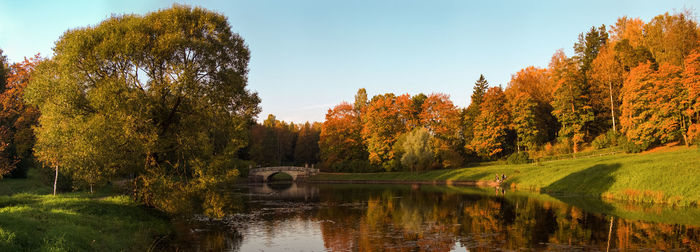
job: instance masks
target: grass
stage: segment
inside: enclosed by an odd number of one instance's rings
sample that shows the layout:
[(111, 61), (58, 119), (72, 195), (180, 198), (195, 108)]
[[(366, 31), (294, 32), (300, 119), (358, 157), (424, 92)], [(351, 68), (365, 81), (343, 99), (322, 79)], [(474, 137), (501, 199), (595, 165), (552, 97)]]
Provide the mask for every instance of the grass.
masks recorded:
[(506, 174), (508, 178), (507, 183), (516, 188), (527, 189), (553, 194), (598, 196), (603, 198), (641, 202), (663, 203), (683, 206), (700, 205), (700, 149), (680, 147), (671, 151), (639, 154), (622, 154), (550, 161), (535, 164), (509, 165), (495, 163), (468, 168), (437, 170), (421, 172), (355, 173), (323, 173), (311, 178), (313, 180), (350, 180), (428, 181), (492, 181), (497, 174)]
[(148, 250), (156, 238), (169, 233), (171, 229), (170, 224), (166, 216), (156, 210), (148, 209), (134, 202), (130, 197), (121, 195), (111, 196), (103, 191), (93, 194), (79, 192), (71, 193), (63, 193), (56, 196), (50, 195), (51, 188), (40, 183), (37, 172), (30, 170), (29, 177), (25, 179), (4, 179), (0, 181), (0, 251), (141, 251)]
[(286, 173), (281, 172), (275, 174), (270, 178), (272, 182), (273, 181), (289, 181), (293, 180), (293, 177), (290, 175)]

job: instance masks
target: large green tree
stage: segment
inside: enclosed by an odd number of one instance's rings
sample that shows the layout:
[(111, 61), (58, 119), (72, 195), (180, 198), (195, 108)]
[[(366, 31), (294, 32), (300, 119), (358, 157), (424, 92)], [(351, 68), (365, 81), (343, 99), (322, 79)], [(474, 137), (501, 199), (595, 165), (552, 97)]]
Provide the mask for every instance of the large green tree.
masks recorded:
[(95, 26), (69, 30), (56, 42), (53, 57), (36, 68), (37, 73), (27, 88), (26, 99), (42, 111), (36, 131), (37, 137), (35, 152), (38, 159), (48, 165), (84, 174), (78, 177), (93, 177), (99, 179), (82, 179), (89, 183), (117, 174), (132, 173), (139, 175), (141, 197), (148, 203), (159, 204), (157, 195), (200, 182), (211, 181), (211, 176), (230, 172), (239, 149), (246, 145), (247, 129), (259, 111), (257, 94), (246, 90), (249, 52), (242, 38), (232, 31), (225, 16), (203, 9), (176, 5), (171, 8), (146, 14), (113, 16)]

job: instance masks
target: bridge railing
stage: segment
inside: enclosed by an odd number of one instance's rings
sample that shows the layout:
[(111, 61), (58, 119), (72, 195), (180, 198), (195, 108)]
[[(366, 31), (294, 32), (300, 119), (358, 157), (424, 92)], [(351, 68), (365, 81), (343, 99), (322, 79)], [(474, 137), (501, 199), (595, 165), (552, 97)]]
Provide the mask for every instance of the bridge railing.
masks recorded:
[(280, 166), (276, 167), (269, 167), (255, 168), (250, 170), (249, 173), (261, 172), (272, 171), (308, 171), (312, 173), (318, 173), (318, 169), (314, 168), (299, 167), (291, 166)]

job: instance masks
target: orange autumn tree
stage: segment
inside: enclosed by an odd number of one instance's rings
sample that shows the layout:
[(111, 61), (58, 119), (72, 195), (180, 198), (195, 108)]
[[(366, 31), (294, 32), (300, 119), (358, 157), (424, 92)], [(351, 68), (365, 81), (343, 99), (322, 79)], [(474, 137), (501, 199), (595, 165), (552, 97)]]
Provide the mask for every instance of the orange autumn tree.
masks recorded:
[(682, 79), (682, 83), (685, 89), (688, 90), (688, 97), (687, 101), (688, 105), (688, 109), (684, 113), (687, 119), (688, 128), (687, 137), (688, 142), (697, 142), (700, 137), (700, 49), (697, 49), (685, 59), (684, 68)]
[(623, 97), (621, 123), (622, 128), (629, 140), (636, 145), (635, 151), (645, 150), (652, 146), (678, 140), (682, 137), (686, 139), (687, 128), (684, 127), (684, 112), (688, 106), (687, 99), (688, 93), (681, 83), (682, 68), (668, 64), (663, 64), (658, 70), (654, 70), (650, 62), (633, 68), (623, 87)]
[(41, 60), (38, 54), (32, 58), (14, 64), (9, 67), (9, 73), (3, 91), (0, 95), (0, 149), (1, 147), (0, 156), (0, 177), (7, 173), (11, 172), (10, 176), (17, 177), (26, 177), (26, 172), (32, 162), (33, 155), (32, 150), (35, 140), (35, 138), (32, 127), (36, 126), (39, 115), (39, 111), (34, 107), (28, 105), (24, 102), (23, 97), (24, 91), (34, 69)]
[(686, 57), (696, 48), (700, 45), (700, 30), (693, 14), (686, 10), (682, 12), (671, 15), (667, 13), (655, 17), (645, 25), (643, 30), (644, 36), (644, 44), (650, 51), (653, 56), (659, 64), (666, 63), (677, 66), (682, 66)]
[[(360, 167), (366, 163), (362, 161), (367, 159), (366, 147), (364, 146), (361, 133), (362, 129), (362, 124), (353, 106), (346, 102), (344, 102), (327, 111), (325, 123), (322, 123), (319, 144), (320, 154), (322, 162), (322, 168), (331, 171), (353, 171), (352, 168)], [(352, 164), (359, 162), (362, 164)]]
[(458, 150), (462, 147), (460, 128), (461, 119), (460, 112), (450, 100), (448, 95), (444, 94), (430, 94), (422, 104), (420, 115), (420, 124), (430, 132), (432, 136), (430, 143), (435, 156), (439, 159), (443, 167), (457, 167), (461, 165), (463, 161), (461, 155)]
[(609, 113), (601, 113), (597, 119), (602, 120), (610, 120), (613, 132), (617, 132), (617, 127), (616, 116), (619, 116), (619, 112), (616, 114), (616, 106), (619, 111), (620, 95), (620, 89), (624, 80), (624, 69), (622, 64), (615, 52), (613, 44), (606, 44), (592, 63), (592, 68), (590, 73), (592, 82), (591, 86), (594, 103), (601, 107), (608, 107)]
[(415, 107), (408, 94), (399, 96), (389, 93), (387, 94), (374, 96), (365, 110), (362, 119), (362, 137), (369, 153), (369, 162), (373, 165), (380, 167), (387, 171), (395, 170), (399, 168), (400, 164), (394, 145), (402, 134), (408, 132), (417, 124)]
[(474, 137), (470, 144), (470, 148), (476, 151), (482, 157), (488, 159), (498, 158), (506, 154), (508, 133), (509, 133), (510, 115), (507, 106), (507, 100), (505, 95), (500, 87), (489, 88), (484, 97), (483, 103), (481, 105), (480, 113), (475, 122), (474, 129)]

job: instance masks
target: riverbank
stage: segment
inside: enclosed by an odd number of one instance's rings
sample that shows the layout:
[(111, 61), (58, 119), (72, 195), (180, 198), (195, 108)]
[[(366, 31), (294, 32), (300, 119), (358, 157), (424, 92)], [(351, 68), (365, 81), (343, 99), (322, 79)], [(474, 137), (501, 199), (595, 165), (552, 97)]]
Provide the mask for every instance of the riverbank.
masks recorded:
[(609, 199), (668, 204), (682, 206), (700, 205), (700, 175), (700, 150), (696, 147), (678, 147), (668, 151), (636, 154), (623, 154), (551, 161), (531, 164), (513, 165), (492, 164), (468, 168), (437, 170), (421, 172), (351, 173), (322, 173), (311, 178), (311, 182), (338, 182), (356, 183), (365, 182), (455, 184), (465, 183), (486, 184), (493, 183), (496, 175), (507, 174), (505, 184), (513, 188), (537, 191), (544, 193), (594, 196)]
[(36, 171), (30, 170), (28, 179), (0, 179), (0, 251), (147, 251), (157, 238), (169, 234), (171, 229), (168, 217), (158, 211), (146, 208), (133, 201), (130, 197), (122, 195), (113, 195), (108, 192), (97, 192), (93, 194), (80, 192), (64, 193), (54, 196), (50, 194), (51, 188), (42, 184)]

